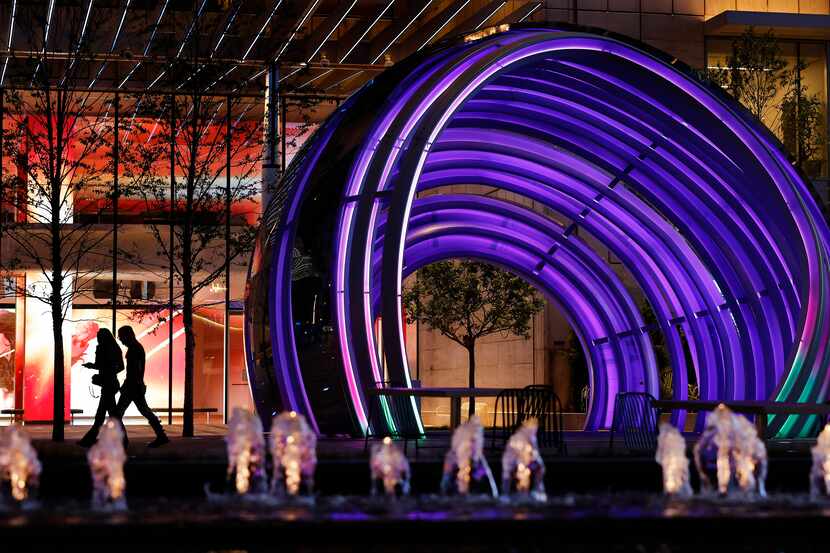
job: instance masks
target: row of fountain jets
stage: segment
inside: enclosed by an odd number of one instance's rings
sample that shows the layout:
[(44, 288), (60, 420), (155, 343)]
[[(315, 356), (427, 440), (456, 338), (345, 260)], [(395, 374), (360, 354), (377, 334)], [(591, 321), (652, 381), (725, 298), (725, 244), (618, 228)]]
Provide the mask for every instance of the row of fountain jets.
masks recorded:
[[(272, 460), (271, 480), (267, 474), (266, 442), (260, 418), (243, 409), (235, 409), (229, 422), (226, 440), (228, 460), (228, 481), (235, 494), (277, 497), (313, 496), (316, 464), (316, 436), (303, 416), (295, 412), (285, 412), (274, 417), (268, 443)], [(693, 451), (703, 494), (766, 496), (767, 457), (765, 445), (750, 422), (721, 405), (707, 419), (706, 427)], [(441, 492), (446, 495), (479, 495), (498, 497), (498, 490), (484, 453), (484, 432), (479, 417), (473, 416), (453, 432), (450, 449), (444, 459)], [(545, 468), (537, 443), (537, 421), (532, 419), (524, 422), (508, 440), (502, 458), (502, 495), (536, 501), (546, 501), (544, 480)], [(126, 484), (123, 467), (126, 460), (123, 429), (116, 419), (108, 419), (96, 444), (86, 453), (93, 483), (92, 503), (96, 507), (124, 507)], [(19, 425), (10, 425), (0, 433), (0, 481), (5, 495), (20, 503), (26, 502), (38, 485), (42, 466), (29, 438)], [(410, 492), (410, 467), (407, 458), (389, 437), (372, 447), (370, 462), (371, 494), (401, 498)], [(659, 430), (656, 460), (662, 466), (664, 494), (689, 498), (692, 492), (686, 442), (678, 430), (665, 422)], [(826, 425), (812, 451), (812, 467), (810, 475), (810, 491), (813, 496), (830, 495), (830, 425)]]

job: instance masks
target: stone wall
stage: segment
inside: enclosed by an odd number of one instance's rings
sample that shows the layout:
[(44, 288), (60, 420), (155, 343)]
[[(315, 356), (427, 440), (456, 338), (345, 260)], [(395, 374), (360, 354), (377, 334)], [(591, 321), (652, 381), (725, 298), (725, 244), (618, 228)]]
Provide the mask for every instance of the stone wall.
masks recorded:
[[(694, 67), (701, 68), (704, 64), (704, 18), (709, 4), (729, 1), (727, 0), (546, 0), (545, 17), (548, 22), (562, 21), (603, 28), (641, 40), (674, 56)], [(716, 14), (724, 10), (713, 6)]]

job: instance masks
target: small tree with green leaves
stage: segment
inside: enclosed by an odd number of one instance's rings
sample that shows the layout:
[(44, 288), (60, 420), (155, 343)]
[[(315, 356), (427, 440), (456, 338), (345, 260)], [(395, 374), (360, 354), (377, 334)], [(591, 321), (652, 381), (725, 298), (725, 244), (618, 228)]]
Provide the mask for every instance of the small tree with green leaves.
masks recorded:
[[(734, 39), (725, 66), (719, 63), (716, 67), (708, 69), (706, 77), (726, 90), (781, 139), (790, 156), (792, 163), (813, 177), (819, 172), (825, 141), (823, 104), (819, 95), (809, 91), (801, 76), (809, 65), (801, 59), (790, 66), (784, 57), (779, 43), (771, 30), (759, 35), (751, 26), (739, 37)], [(780, 93), (784, 97), (777, 100)]]
[(823, 103), (817, 93), (811, 94), (801, 76), (809, 65), (800, 59), (789, 73), (785, 81), (785, 94), (780, 106), (781, 112), (781, 138), (794, 164), (810, 176), (817, 176), (816, 162), (820, 162), (824, 145), (824, 114)]
[[(403, 294), (408, 323), (419, 321), (465, 348), (468, 352), (469, 368), (469, 387), (475, 387), (475, 346), (478, 339), (495, 333), (512, 334), (528, 339), (532, 316), (543, 309), (544, 303), (533, 287), (517, 276), (488, 264), (470, 260), (437, 262), (420, 269), (417, 276)], [(469, 415), (474, 414), (474, 403), (471, 399), (469, 406)]]

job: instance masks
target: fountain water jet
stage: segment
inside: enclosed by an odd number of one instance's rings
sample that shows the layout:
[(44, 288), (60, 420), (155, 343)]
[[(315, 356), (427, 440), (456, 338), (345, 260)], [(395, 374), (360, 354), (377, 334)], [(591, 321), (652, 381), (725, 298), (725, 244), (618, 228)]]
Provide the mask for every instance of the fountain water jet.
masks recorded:
[(509, 439), (502, 457), (502, 493), (529, 497), (538, 501), (543, 501), (547, 499), (544, 483), (545, 465), (539, 452), (537, 440), (538, 420), (530, 419), (524, 422)]
[(316, 435), (307, 422), (304, 416), (292, 411), (283, 413), (274, 417), (271, 429), (270, 446), (273, 462), (273, 473), (271, 490), (278, 495), (286, 495), (295, 496), (300, 494), (309, 495), (313, 494), (314, 484), (314, 474), (317, 462), (316, 453)]
[(87, 458), (91, 473), (93, 484), (92, 505), (97, 508), (113, 508), (117, 509), (126, 507), (125, 491), (126, 483), (123, 468), (126, 459), (126, 455), (123, 444), (124, 434), (120, 421), (111, 417), (106, 420), (99, 434), (98, 441), (87, 451)]
[(686, 441), (677, 429), (669, 423), (661, 423), (657, 445), (656, 460), (662, 468), (664, 493), (671, 496), (688, 497), (692, 495), (692, 490), (690, 485), (689, 460), (686, 454)]
[(408, 496), (410, 489), (410, 466), (405, 456), (389, 437), (385, 437), (381, 443), (373, 445), (371, 452), (370, 466), (372, 483), (371, 492), (373, 496), (381, 494), (381, 490), (386, 496), (395, 497)]
[(821, 432), (818, 437), (816, 446), (811, 449), (812, 457), (812, 466), (810, 474), (810, 496), (815, 497), (826, 495), (830, 495), (830, 423)]
[(15, 501), (22, 502), (28, 499), (31, 492), (37, 488), (41, 471), (41, 464), (28, 436), (19, 425), (15, 424), (5, 428), (0, 435), (0, 482), (9, 481), (11, 495)]
[(443, 467), (443, 475), (441, 486), (442, 493), (449, 495), (455, 494), (462, 495), (474, 494), (497, 497), (498, 493), (491, 470), (483, 453), (484, 438), (482, 425), (479, 418), (474, 415), (466, 422), (455, 429), (451, 442), (451, 448), (445, 456)]
[(264, 492), (266, 487), (265, 464), (265, 447), (262, 424), (259, 418), (243, 408), (235, 408), (228, 424), (228, 432), (225, 439), (228, 459), (228, 466), (227, 475), (237, 494), (258, 493)]
[(717, 481), (717, 490), (722, 495), (727, 495), (735, 491), (745, 494), (766, 496), (765, 483), (767, 472), (767, 458), (765, 444), (758, 438), (756, 428), (746, 418), (736, 414), (721, 403), (708, 417), (704, 431), (694, 449), (696, 467), (700, 475), (702, 491), (707, 492), (714, 490), (713, 481)]

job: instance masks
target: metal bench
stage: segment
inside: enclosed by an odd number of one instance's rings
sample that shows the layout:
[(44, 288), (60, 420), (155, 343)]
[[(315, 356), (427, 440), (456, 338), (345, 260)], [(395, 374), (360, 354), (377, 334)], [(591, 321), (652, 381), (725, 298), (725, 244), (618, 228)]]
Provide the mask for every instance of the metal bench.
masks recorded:
[(22, 419), (24, 413), (24, 409), (4, 409), (0, 410), (0, 414), (9, 416), (8, 422), (11, 423), (15, 422), (16, 419)]
[[(10, 423), (15, 421), (15, 419), (22, 419), (25, 411), (26, 410), (14, 408), (12, 409), (6, 409), (0, 410), (0, 414), (9, 416), (9, 421)], [(70, 424), (74, 425), (74, 421), (75, 415), (83, 414), (83, 410), (79, 409), (70, 409)]]
[[(218, 408), (212, 407), (195, 407), (192, 409), (193, 413), (205, 413), (207, 420), (207, 424), (210, 424), (210, 415), (214, 414), (219, 412)], [(172, 415), (172, 413), (184, 413), (184, 408), (179, 407), (175, 407), (171, 408), (167, 407), (159, 408), (155, 407), (151, 407), (151, 410), (155, 413), (168, 413), (168, 415)]]
[(701, 412), (713, 411), (722, 403), (734, 412), (754, 416), (759, 437), (763, 439), (769, 438), (767, 427), (769, 415), (812, 415), (817, 418), (813, 421), (820, 427), (830, 418), (830, 404), (824, 403), (803, 403), (749, 400), (654, 400), (653, 403), (655, 407), (664, 411), (683, 410)]

